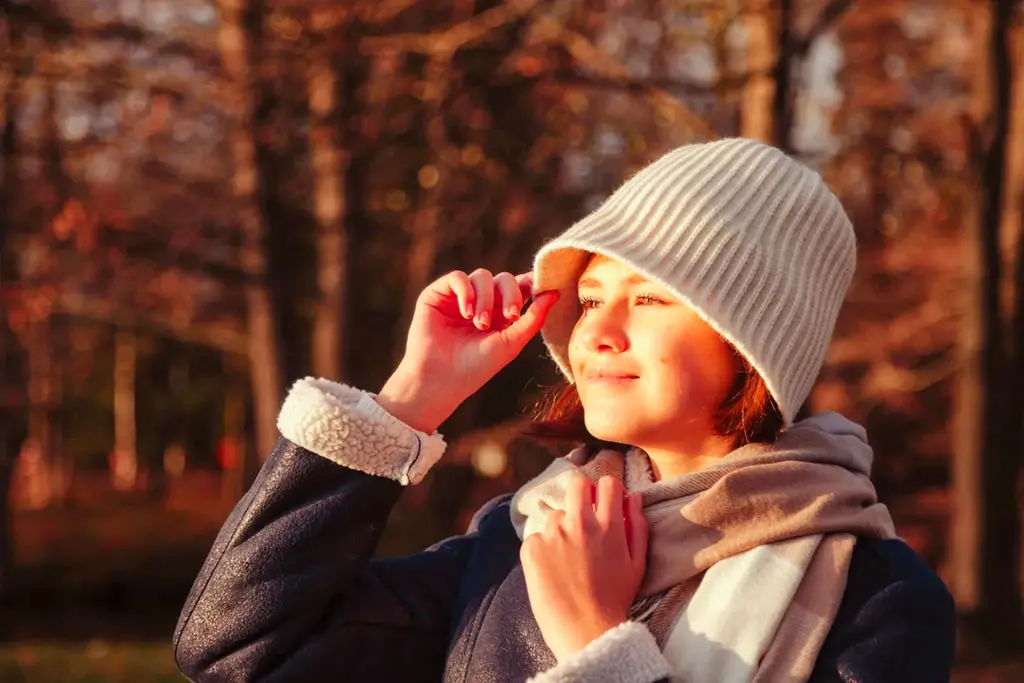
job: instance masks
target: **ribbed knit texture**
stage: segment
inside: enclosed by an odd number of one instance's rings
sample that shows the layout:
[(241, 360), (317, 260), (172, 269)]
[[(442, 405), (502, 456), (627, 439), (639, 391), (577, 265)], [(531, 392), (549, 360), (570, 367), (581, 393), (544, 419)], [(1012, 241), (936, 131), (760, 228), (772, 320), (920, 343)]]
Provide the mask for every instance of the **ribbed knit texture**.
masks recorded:
[(836, 318), (855, 269), (856, 249), (854, 230), (841, 204), (817, 173), (772, 147), (748, 139), (733, 138), (679, 147), (634, 175), (594, 211), (542, 247), (534, 259), (535, 291), (562, 290), (562, 295), (550, 313), (541, 334), (550, 353), (566, 377), (573, 381), (567, 355), (569, 338), (580, 313), (575, 284), (590, 254), (600, 254), (624, 263), (651, 280), (662, 284), (698, 313), (749, 361), (763, 378), (789, 426), (816, 379), (832, 336)]

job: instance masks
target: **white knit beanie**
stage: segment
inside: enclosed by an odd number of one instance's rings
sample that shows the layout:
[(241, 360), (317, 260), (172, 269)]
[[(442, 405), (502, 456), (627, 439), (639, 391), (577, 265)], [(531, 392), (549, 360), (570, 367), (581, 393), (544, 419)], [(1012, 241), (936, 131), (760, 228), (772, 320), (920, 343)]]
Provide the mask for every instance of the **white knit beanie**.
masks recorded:
[(855, 269), (856, 246), (853, 228), (841, 205), (818, 174), (774, 148), (752, 140), (734, 138), (679, 147), (637, 173), (595, 210), (539, 249), (534, 262), (534, 291), (560, 290), (561, 294), (541, 332), (550, 354), (571, 383), (573, 379), (567, 356), (569, 338), (580, 313), (575, 285), (591, 254), (600, 254), (623, 263), (665, 287), (693, 309), (741, 353), (758, 372), (779, 405), (787, 428), (809, 393), (820, 370), (840, 308)]

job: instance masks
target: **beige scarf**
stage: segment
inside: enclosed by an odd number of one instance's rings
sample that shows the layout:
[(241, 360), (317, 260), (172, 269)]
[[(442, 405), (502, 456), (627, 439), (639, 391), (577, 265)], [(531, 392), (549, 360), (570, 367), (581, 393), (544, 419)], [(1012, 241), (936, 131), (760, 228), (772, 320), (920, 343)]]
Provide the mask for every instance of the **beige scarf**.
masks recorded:
[(640, 491), (650, 531), (647, 567), (632, 617), (647, 623), (671, 665), (676, 679), (690, 683), (807, 682), (843, 595), (856, 536), (887, 538), (895, 536), (892, 521), (869, 479), (872, 456), (863, 428), (834, 413), (825, 413), (800, 422), (784, 432), (774, 446), (746, 445), (727, 455), (713, 467), (662, 482), (652, 483), (646, 454), (634, 448), (625, 455), (609, 449), (590, 456), (583, 447), (558, 460), (517, 492), (511, 506), (512, 521), (521, 539), (543, 528), (547, 510), (562, 508), (567, 482), (584, 475), (594, 481), (609, 473), (623, 480), (628, 491)]

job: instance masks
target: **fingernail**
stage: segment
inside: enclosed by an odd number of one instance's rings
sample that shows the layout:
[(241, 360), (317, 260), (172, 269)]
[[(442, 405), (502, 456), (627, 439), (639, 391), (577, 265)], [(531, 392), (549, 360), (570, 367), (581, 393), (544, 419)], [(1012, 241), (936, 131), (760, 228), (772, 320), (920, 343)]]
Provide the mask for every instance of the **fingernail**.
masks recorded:
[(482, 327), (488, 327), (490, 322), (490, 313), (485, 311), (480, 313), (477, 317), (477, 319)]
[(464, 317), (469, 318), (473, 318), (474, 314), (474, 306), (472, 301), (468, 301), (464, 303), (463, 309), (463, 313)]
[(511, 306), (506, 309), (505, 313), (505, 317), (510, 320), (514, 320), (520, 317), (519, 311), (515, 306)]

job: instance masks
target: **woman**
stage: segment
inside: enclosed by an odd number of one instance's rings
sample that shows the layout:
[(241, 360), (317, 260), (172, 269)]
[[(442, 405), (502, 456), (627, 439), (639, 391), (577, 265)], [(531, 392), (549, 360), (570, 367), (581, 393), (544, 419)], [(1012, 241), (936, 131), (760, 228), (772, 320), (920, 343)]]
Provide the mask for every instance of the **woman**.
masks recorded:
[[(450, 273), (429, 286), (418, 299), (404, 359), (378, 395), (315, 378), (294, 385), (277, 422), (283, 438), (223, 528), (188, 598), (175, 633), (176, 661), (195, 681), (599, 681), (647, 683), (654, 681), (946, 681), (953, 656), (953, 605), (944, 586), (893, 533), (891, 520), (869, 480), (871, 453), (862, 428), (832, 413), (793, 423), (822, 363), (855, 263), (855, 237), (843, 209), (818, 176), (778, 151), (750, 140), (733, 139), (678, 148), (638, 173), (594, 212), (539, 250), (531, 276)], [(445, 450), (437, 428), (455, 408), (516, 356), (538, 330), (570, 384), (538, 432), (576, 431), (584, 444), (512, 495), (493, 500), (476, 514), (469, 532), (409, 557), (370, 561), (382, 528), (404, 485), (416, 485)]]

